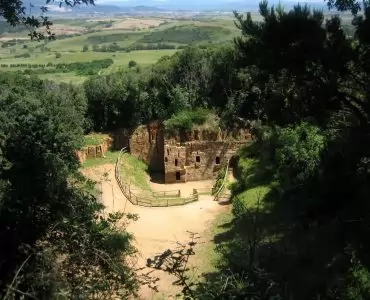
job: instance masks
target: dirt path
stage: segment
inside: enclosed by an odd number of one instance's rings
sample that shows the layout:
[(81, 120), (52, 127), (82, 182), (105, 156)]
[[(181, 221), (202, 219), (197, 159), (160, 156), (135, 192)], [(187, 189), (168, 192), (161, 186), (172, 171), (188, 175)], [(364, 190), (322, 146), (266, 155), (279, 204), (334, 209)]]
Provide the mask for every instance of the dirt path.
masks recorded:
[[(134, 234), (136, 240), (135, 242), (140, 253), (140, 257), (138, 262), (139, 266), (145, 267), (147, 258), (153, 257), (158, 254), (162, 253), (166, 250), (175, 248), (177, 242), (186, 242), (190, 241), (189, 231), (200, 234), (201, 238), (199, 242), (204, 243), (210, 242), (211, 237), (205, 234), (213, 221), (219, 214), (228, 210), (227, 206), (221, 206), (214, 202), (212, 196), (200, 196), (200, 201), (183, 206), (160, 208), (149, 208), (132, 205), (123, 195), (119, 189), (114, 177), (114, 165), (103, 165), (83, 171), (87, 176), (95, 180), (99, 180), (104, 173), (108, 173), (107, 180), (102, 182), (102, 201), (107, 207), (107, 211), (124, 211), (127, 213), (135, 213), (139, 215), (139, 220), (129, 225), (127, 229)], [(159, 278), (158, 285), (159, 292), (156, 293), (146, 286), (142, 287), (140, 293), (141, 299), (174, 299), (181, 289), (173, 284), (176, 278), (161, 271), (155, 271), (151, 275)], [(191, 193), (194, 188), (207, 188), (212, 186), (212, 181), (203, 181), (201, 182), (193, 182), (182, 184), (173, 184), (169, 185), (150, 183), (153, 190), (158, 191), (180, 189), (183, 196)], [(198, 259), (196, 255), (191, 259), (195, 261)]]

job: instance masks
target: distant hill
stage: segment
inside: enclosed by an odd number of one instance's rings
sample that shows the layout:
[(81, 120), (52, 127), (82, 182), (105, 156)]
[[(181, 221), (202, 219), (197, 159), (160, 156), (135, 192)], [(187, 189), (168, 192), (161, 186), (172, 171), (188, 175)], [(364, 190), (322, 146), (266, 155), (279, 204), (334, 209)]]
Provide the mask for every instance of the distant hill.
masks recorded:
[[(119, 14), (125, 13), (130, 14), (160, 13), (167, 11), (179, 11), (183, 10), (192, 11), (213, 11), (217, 10), (230, 12), (234, 10), (255, 12), (259, 10), (258, 0), (252, 2), (246, 1), (231, 0), (227, 1), (223, 0), (200, 0), (196, 1), (174, 0), (160, 1), (162, 2), (151, 0), (142, 0), (120, 1), (114, 0), (111, 2), (107, 1), (103, 4), (89, 5), (82, 5), (71, 8), (65, 6), (59, 7), (59, 1), (52, 2), (49, 5), (49, 14), (60, 14), (68, 12), (80, 13), (90, 13)], [(34, 7), (33, 10), (38, 13), (37, 9), (45, 4), (46, 0), (23, 0), (24, 5), (28, 8), (31, 3)], [(307, 4), (313, 8), (320, 9), (327, 11), (327, 7), (325, 2), (308, 2)], [(300, 1), (296, 1), (284, 0), (280, 1), (286, 9), (290, 9)], [(277, 4), (280, 0), (271, 0), (269, 4)], [(306, 2), (302, 1), (303, 5)]]

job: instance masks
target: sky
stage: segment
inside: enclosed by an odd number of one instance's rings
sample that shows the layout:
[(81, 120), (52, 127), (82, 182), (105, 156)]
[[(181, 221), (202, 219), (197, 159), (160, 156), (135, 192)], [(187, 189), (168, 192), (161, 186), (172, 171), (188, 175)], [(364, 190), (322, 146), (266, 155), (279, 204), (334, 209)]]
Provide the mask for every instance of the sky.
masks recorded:
[[(245, 7), (258, 6), (259, 0), (96, 0), (96, 4), (112, 4), (122, 6), (131, 6), (142, 5), (149, 6), (164, 7), (179, 8), (179, 9), (187, 7), (192, 8), (198, 8), (200, 9), (230, 7), (236, 6), (237, 7)], [(323, 3), (323, 0), (282, 0), (283, 4), (288, 2), (293, 3), (293, 2), (297, 3), (299, 2), (310, 3)], [(270, 0), (269, 3), (273, 4), (278, 2), (278, 0)]]

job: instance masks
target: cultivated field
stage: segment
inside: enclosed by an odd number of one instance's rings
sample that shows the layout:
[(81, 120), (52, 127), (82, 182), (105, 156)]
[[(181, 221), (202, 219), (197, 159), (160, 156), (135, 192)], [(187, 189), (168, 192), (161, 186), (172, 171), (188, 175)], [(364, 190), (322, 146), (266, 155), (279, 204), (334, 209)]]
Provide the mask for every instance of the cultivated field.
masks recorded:
[[(43, 64), (68, 64), (78, 62), (88, 62), (96, 60), (113, 59), (113, 64), (108, 68), (97, 72), (97, 74), (109, 73), (128, 66), (129, 61), (134, 60), (142, 67), (149, 66), (165, 55), (171, 55), (189, 45), (205, 45), (229, 42), (238, 32), (231, 18), (169, 19), (136, 17), (137, 18), (87, 19), (55, 19), (52, 31), (57, 36), (55, 41), (30, 41), (24, 28), (11, 28), (0, 22), (0, 62), (2, 71), (24, 71), (30, 68), (39, 68)], [(84, 81), (89, 76), (68, 72), (49, 71), (46, 75), (39, 71), (38, 75), (43, 78), (54, 78), (52, 80), (79, 83)], [(30, 66), (36, 64), (40, 66)]]

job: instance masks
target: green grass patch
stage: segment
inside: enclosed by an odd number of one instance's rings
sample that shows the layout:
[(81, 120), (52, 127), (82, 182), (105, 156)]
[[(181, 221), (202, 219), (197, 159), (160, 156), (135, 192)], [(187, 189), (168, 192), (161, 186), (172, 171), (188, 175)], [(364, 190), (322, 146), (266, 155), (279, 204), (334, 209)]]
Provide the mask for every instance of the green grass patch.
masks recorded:
[(142, 161), (134, 156), (127, 153), (124, 153), (121, 157), (120, 173), (122, 181), (126, 183), (126, 184), (130, 184), (139, 189), (143, 191), (151, 192), (151, 188), (148, 181), (148, 168), (146, 164)]
[(237, 200), (241, 201), (247, 208), (251, 209), (255, 209), (259, 205), (260, 205), (260, 209), (264, 209), (266, 207), (264, 201), (263, 201), (265, 196), (271, 191), (271, 187), (269, 186), (258, 186), (246, 190), (243, 192), (235, 196), (239, 199)]
[(104, 141), (108, 136), (109, 135), (98, 133), (92, 133), (84, 136), (83, 145), (86, 146), (94, 146), (102, 144)]
[(192, 270), (189, 271), (189, 276), (196, 275), (200, 276), (196, 280), (204, 281), (204, 276), (201, 275), (205, 273), (211, 273), (217, 271), (217, 267), (221, 262), (223, 258), (222, 253), (218, 251), (219, 247), (225, 247), (224, 242), (216, 242), (217, 237), (226, 234), (230, 229), (233, 218), (233, 216), (230, 209), (220, 214), (213, 220), (211, 225), (207, 231), (202, 234), (201, 238), (206, 240), (207, 242), (198, 246), (195, 250), (196, 254), (196, 260), (194, 264), (196, 268), (195, 272), (198, 274), (192, 274)]
[(98, 158), (94, 158), (88, 159), (83, 163), (81, 164), (82, 168), (91, 168), (99, 165), (110, 164), (115, 164), (119, 154), (118, 150), (117, 152), (115, 152), (108, 151), (105, 153), (105, 157)]
[(243, 204), (246, 208), (256, 208), (258, 204), (262, 209), (266, 208), (263, 200), (271, 191), (273, 187), (273, 181), (266, 180), (264, 170), (259, 170), (258, 160), (253, 158), (243, 157), (238, 161), (239, 177), (239, 181), (234, 184), (230, 187), (235, 190), (239, 190), (236, 194), (234, 191), (234, 197)]

